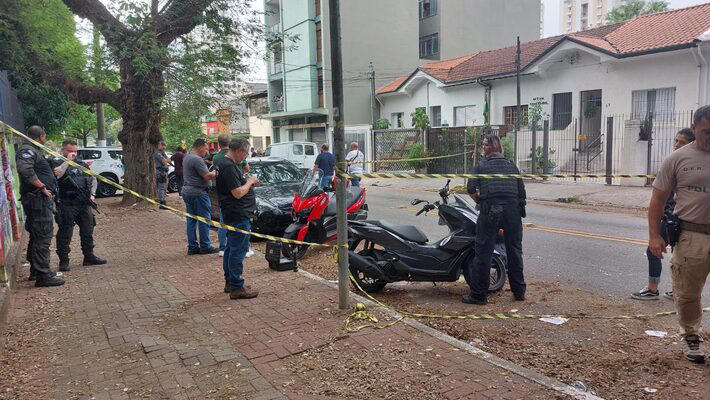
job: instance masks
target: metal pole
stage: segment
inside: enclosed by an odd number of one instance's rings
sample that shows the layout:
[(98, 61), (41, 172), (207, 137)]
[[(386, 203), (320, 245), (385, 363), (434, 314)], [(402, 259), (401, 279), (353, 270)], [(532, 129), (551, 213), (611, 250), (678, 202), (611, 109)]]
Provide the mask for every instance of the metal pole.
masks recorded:
[(545, 120), (543, 127), (543, 173), (547, 173), (544, 170), (548, 168), (549, 162), (549, 120)]
[[(646, 174), (650, 175), (651, 173), (652, 156), (653, 128), (653, 113), (649, 113), (648, 117), (649, 121), (649, 128), (647, 146), (647, 163)], [(652, 180), (647, 178), (646, 186), (652, 184)]]
[(607, 132), (606, 155), (606, 185), (612, 185), (612, 180), (611, 176), (613, 172), (613, 134), (613, 125), (614, 117), (607, 117)]
[[(342, 66), (340, 12), (340, 0), (329, 0), (331, 52), (332, 86), (334, 133), (334, 147), (337, 165), (342, 165), (345, 160), (344, 147), (344, 123), (343, 94)], [(346, 195), (346, 186), (345, 179), (338, 177), (336, 189), (337, 221), (338, 287), (339, 291), (339, 309), (348, 309), (349, 281), (348, 249), (346, 246), (348, 242), (347, 233), (347, 220), (345, 199)]]
[(521, 107), (521, 95), (520, 78), (521, 60), (520, 39), (518, 35), (517, 40), (516, 57), (515, 61), (516, 65), (516, 88), (517, 94), (516, 117), (515, 124), (514, 147), (514, 161), (517, 167), (518, 165), (518, 134), (520, 130), (521, 118), (522, 118)]
[[(577, 180), (577, 176), (576, 178), (578, 168), (577, 157), (579, 153), (579, 136), (577, 119), (575, 119), (574, 133), (575, 137), (574, 140), (575, 146), (573, 150), (574, 154), (574, 170), (573, 174), (575, 175), (574, 179), (575, 183)], [(581, 124), (579, 124), (580, 130), (581, 128)]]
[(537, 168), (537, 154), (536, 149), (537, 151), (536, 140), (537, 128), (536, 123), (535, 123), (532, 128), (531, 138), (532, 146), (531, 144), (532, 152), (531, 156), (532, 168), (532, 174), (536, 174), (538, 173)]

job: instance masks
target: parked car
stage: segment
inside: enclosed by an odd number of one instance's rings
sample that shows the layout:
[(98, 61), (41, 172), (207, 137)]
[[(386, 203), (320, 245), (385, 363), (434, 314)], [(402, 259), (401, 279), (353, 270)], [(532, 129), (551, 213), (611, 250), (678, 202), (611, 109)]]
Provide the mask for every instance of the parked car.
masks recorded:
[[(256, 215), (252, 224), (252, 230), (259, 233), (281, 235), (293, 220), (291, 214), (293, 198), (298, 193), (303, 177), (303, 172), (294, 164), (290, 161), (274, 157), (261, 157), (247, 159), (250, 166), (250, 175), (256, 175), (262, 183), (254, 189), (257, 203)], [(212, 207), (212, 218), (219, 221), (220, 211), (215, 186), (211, 185), (208, 191), (211, 199)]]
[[(79, 148), (77, 154), (77, 159), (90, 163), (91, 170), (106, 178), (120, 184), (123, 184), (123, 177), (125, 170), (123, 159), (123, 149), (120, 147), (87, 147), (83, 148)], [(97, 197), (107, 197), (115, 195), (117, 188), (108, 184), (99, 181), (96, 193)]]
[(299, 168), (308, 170), (313, 168), (318, 152), (318, 147), (316, 143), (310, 142), (306, 142), (292, 141), (273, 144), (267, 147), (265, 153), (265, 157), (277, 157), (285, 159), (293, 163)]

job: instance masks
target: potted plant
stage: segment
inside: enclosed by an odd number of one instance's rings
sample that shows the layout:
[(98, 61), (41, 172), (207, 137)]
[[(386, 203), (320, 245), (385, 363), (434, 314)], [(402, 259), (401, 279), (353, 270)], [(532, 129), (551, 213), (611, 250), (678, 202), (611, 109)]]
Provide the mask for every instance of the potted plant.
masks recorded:
[(557, 165), (550, 157), (555, 154), (556, 150), (552, 148), (548, 148), (548, 158), (546, 166), (545, 163), (543, 149), (540, 145), (536, 149), (536, 166), (538, 172), (542, 171), (545, 174), (552, 174)]

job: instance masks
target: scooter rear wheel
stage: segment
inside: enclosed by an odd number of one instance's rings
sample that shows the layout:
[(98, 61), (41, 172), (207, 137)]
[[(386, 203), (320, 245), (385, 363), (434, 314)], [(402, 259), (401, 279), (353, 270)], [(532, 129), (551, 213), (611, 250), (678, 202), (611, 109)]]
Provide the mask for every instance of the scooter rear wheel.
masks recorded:
[[(490, 293), (496, 292), (501, 290), (505, 283), (507, 277), (507, 273), (505, 265), (501, 258), (498, 254), (493, 254), (491, 258), (490, 275), (490, 283), (488, 291)], [(470, 278), (467, 273), (467, 269), (463, 273), (465, 279), (467, 283), (470, 287)], [(474, 256), (470, 256), (469, 263), (473, 263)]]

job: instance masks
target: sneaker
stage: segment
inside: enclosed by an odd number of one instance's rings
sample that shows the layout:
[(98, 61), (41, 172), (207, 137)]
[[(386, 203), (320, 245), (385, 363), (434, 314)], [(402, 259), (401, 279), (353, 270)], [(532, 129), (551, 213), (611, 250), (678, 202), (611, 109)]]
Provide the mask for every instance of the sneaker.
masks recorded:
[(657, 291), (652, 291), (646, 287), (644, 288), (638, 292), (632, 294), (631, 296), (633, 299), (642, 300), (658, 300), (659, 298), (659, 292)]
[(83, 264), (85, 266), (102, 265), (107, 264), (107, 260), (103, 259), (92, 254), (84, 257)]
[[(59, 276), (59, 277), (63, 276), (62, 272), (57, 272), (51, 271), (47, 274), (52, 277)], [(37, 274), (33, 271), (32, 271), (28, 279), (30, 281), (35, 281), (37, 276)]]
[(247, 287), (242, 287), (244, 288), (236, 289), (232, 289), (230, 292), (230, 299), (249, 299), (254, 298), (258, 296), (259, 292), (251, 289)]
[(663, 296), (668, 299), (673, 300), (674, 300), (673, 293), (673, 291), (666, 291)]
[(696, 363), (705, 363), (705, 356), (700, 347), (700, 338), (696, 335), (689, 335), (685, 337), (685, 341), (687, 345), (687, 350), (685, 354), (686, 358), (690, 361)]
[(231, 293), (231, 285), (230, 287), (229, 283), (225, 283), (224, 292), (227, 293)]
[(46, 275), (42, 277), (38, 277), (35, 283), (35, 287), (48, 287), (59, 286), (64, 285), (65, 281), (61, 278), (55, 277), (48, 275)]
[(190, 255), (195, 255), (200, 254), (200, 251), (198, 250), (188, 250), (187, 253), (188, 257)]
[(218, 257), (223, 257), (224, 255), (224, 251), (222, 250), (220, 250), (218, 254), (220, 256)]
[(66, 272), (70, 271), (69, 260), (67, 259), (61, 259), (59, 263), (59, 271), (64, 272)]
[(462, 296), (462, 302), (468, 304), (480, 305), (484, 305), (488, 304), (488, 302), (486, 298), (481, 299), (473, 297), (467, 294), (467, 295)]
[(199, 253), (200, 254), (214, 254), (219, 252), (219, 249), (214, 247), (210, 247), (210, 248), (204, 250), (200, 250)]
[(522, 294), (514, 294), (514, 297), (515, 301), (525, 301), (525, 295), (524, 293)]
[(252, 251), (250, 247), (249, 249), (245, 255), (245, 257), (250, 257), (254, 255), (255, 254), (253, 250)]

